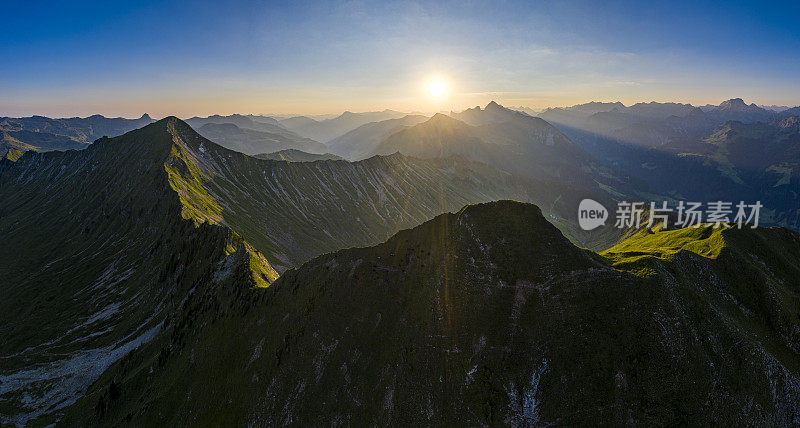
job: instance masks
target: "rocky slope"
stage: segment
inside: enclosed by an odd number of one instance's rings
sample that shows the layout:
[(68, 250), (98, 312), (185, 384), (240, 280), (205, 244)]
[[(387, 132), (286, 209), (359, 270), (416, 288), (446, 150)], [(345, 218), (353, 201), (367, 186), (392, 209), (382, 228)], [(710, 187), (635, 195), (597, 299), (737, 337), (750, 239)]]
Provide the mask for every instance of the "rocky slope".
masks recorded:
[[(111, 139), (101, 139), (84, 151), (27, 153), (16, 162), (0, 162), (0, 241), (0, 293), (4, 296), (0, 303), (0, 416), (3, 422), (23, 424), (32, 418), (45, 423), (71, 404), (106, 367), (134, 348), (153, 338), (161, 330), (164, 320), (198, 284), (211, 283), (216, 272), (236, 259), (260, 261), (258, 254), (243, 247), (244, 243), (228, 230), (206, 224), (198, 226), (182, 218), (179, 196), (171, 186), (165, 165), (175, 161), (173, 134), (167, 131), (166, 121)], [(260, 268), (253, 269), (268, 282), (278, 276), (266, 263)]]
[(282, 272), (324, 252), (352, 246), (376, 244), (397, 231), (418, 224), (442, 212), (470, 203), (505, 198), (545, 202), (558, 211), (559, 192), (571, 193), (565, 188), (537, 183), (461, 159), (422, 160), (401, 156), (377, 157), (356, 163), (341, 161), (293, 162), (261, 160), (228, 150), (204, 138), (177, 118), (168, 118), (118, 137), (100, 139), (84, 151), (26, 153), (15, 162), (0, 159), (0, 278), (0, 359), (0, 416), (4, 423), (52, 422), (113, 362), (155, 337), (195, 291), (213, 292), (230, 277), (251, 286), (267, 286)]
[(800, 407), (800, 298), (798, 294), (800, 236), (785, 229), (644, 231), (602, 256), (573, 246), (532, 205), (496, 201), (440, 216), (374, 247), (344, 250), (320, 256), (285, 274), (267, 289), (253, 289), (247, 274), (243, 284), (199, 290), (170, 321), (172, 329), (113, 366), (66, 415), (65, 425), (196, 423), (230, 425), (426, 424), (447, 425), (725, 424), (784, 425), (795, 423)]

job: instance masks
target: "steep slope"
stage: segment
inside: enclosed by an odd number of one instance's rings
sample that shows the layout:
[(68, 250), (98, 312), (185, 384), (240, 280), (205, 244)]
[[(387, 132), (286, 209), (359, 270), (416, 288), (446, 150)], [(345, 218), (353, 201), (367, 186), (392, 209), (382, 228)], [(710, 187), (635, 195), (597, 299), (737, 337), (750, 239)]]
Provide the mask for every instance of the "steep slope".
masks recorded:
[(400, 118), (407, 115), (404, 113), (388, 110), (377, 112), (373, 112), (355, 113), (347, 111), (335, 118), (317, 121), (306, 117), (301, 117), (291, 118), (280, 121), (282, 125), (302, 136), (310, 138), (319, 141), (328, 142), (348, 132), (368, 123)]
[(232, 123), (207, 123), (197, 128), (198, 133), (220, 145), (229, 149), (250, 155), (293, 149), (314, 153), (324, 153), (328, 150), (324, 145), (313, 140), (298, 136), (290, 131), (278, 129), (277, 132), (268, 132), (247, 128), (242, 128)]
[(232, 277), (238, 294), (249, 287), (268, 285), (281, 272), (319, 254), (349, 246), (375, 244), (400, 229), (416, 225), (437, 214), (470, 203), (505, 198), (538, 201), (552, 207), (550, 213), (574, 206), (557, 202), (579, 194), (565, 187), (528, 180), (462, 159), (421, 160), (402, 156), (376, 157), (355, 164), (343, 161), (292, 162), (260, 160), (226, 149), (200, 136), (185, 123), (171, 117), (115, 138), (102, 138), (83, 151), (27, 153), (14, 162), (0, 159), (0, 281), (0, 359), (0, 417), (4, 423), (51, 422), (110, 364), (159, 334), (191, 293), (211, 293)]
[(360, 160), (369, 157), (383, 140), (393, 134), (407, 127), (415, 125), (429, 119), (421, 115), (409, 115), (401, 118), (368, 123), (350, 131), (341, 136), (330, 141), (326, 144), (331, 152), (350, 160)]
[[(338, 161), (301, 162), (292, 163), (261, 160), (219, 148), (191, 131), (181, 135), (187, 143), (186, 156), (208, 173), (192, 182), (185, 192), (187, 205), (208, 221), (229, 226), (264, 254), (271, 265), (280, 271), (296, 265), (320, 253), (354, 245), (366, 245), (380, 242), (397, 231), (418, 224), (442, 212), (454, 210), (466, 204), (508, 198), (525, 201), (535, 201), (554, 208), (558, 218), (567, 219), (566, 213), (572, 213), (576, 205), (554, 204), (560, 199), (568, 200), (584, 193), (556, 183), (529, 180), (459, 157), (452, 158), (420, 159), (401, 155), (377, 156), (354, 163)], [(208, 199), (219, 209), (207, 210)]]
[(642, 270), (618, 261), (614, 270), (603, 257), (572, 246), (534, 206), (506, 201), (467, 207), (455, 214), (445, 214), (371, 248), (356, 248), (323, 255), (285, 274), (269, 288), (240, 293), (234, 286), (211, 293), (193, 295), (175, 321), (171, 335), (163, 335), (108, 371), (70, 412), (64, 423), (86, 425), (205, 423), (224, 425), (368, 425), (486, 425), (688, 424), (791, 425), (800, 409), (800, 332), (798, 287), (800, 236), (786, 230), (727, 231), (714, 259), (683, 250), (672, 261), (650, 256), (654, 269)]
[(314, 154), (292, 149), (288, 149), (270, 153), (264, 153), (253, 156), (259, 159), (272, 160), (281, 160), (291, 162), (311, 162), (319, 160), (344, 160), (344, 159), (331, 153), (319, 154)]
[(0, 359), (0, 420), (20, 424), (35, 418), (42, 423), (54, 420), (65, 406), (70, 405), (107, 366), (160, 332), (166, 315), (177, 308), (194, 287), (212, 283), (217, 269), (251, 262), (264, 286), (278, 275), (253, 251), (229, 230), (182, 219), (180, 197), (171, 184), (180, 182), (181, 172), (169, 173), (170, 168), (179, 168), (175, 123), (167, 120), (112, 139), (101, 139), (83, 151), (26, 153), (16, 163), (0, 162), (0, 270)]

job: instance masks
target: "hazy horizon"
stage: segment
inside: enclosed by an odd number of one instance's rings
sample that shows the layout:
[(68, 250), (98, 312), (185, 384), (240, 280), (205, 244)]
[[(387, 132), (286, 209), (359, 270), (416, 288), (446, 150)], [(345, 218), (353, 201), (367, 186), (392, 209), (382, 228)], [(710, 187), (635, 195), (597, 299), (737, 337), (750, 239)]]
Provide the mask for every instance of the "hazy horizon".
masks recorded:
[[(195, 117), (206, 117), (215, 115), (228, 116), (238, 114), (271, 117), (280, 119), (293, 117), (306, 116), (318, 120), (323, 120), (337, 117), (347, 112), (359, 114), (387, 111), (393, 111), (410, 115), (419, 114), (430, 116), (439, 113), (461, 112), (465, 110), (477, 107), (483, 109), (488, 104), (497, 100), (491, 100), (486, 103), (450, 110), (424, 111), (405, 111), (397, 109), (387, 108), (376, 110), (357, 111), (352, 109), (347, 109), (337, 112), (309, 113), (274, 112), (262, 112), (234, 111), (222, 113), (218, 112), (210, 112), (206, 114), (178, 115), (174, 114), (156, 115), (145, 111), (141, 114), (121, 115), (104, 114), (103, 112), (97, 112), (79, 115), (50, 116), (39, 113), (22, 116), (16, 116), (0, 113), (0, 117), (17, 117), (42, 116), (54, 118), (72, 118), (77, 117), (84, 118), (94, 115), (99, 115), (109, 118), (116, 118), (137, 119), (146, 114), (156, 120), (171, 116), (185, 120)], [(602, 103), (606, 104), (620, 102), (627, 107), (640, 103), (667, 103), (690, 104), (696, 107), (703, 107), (707, 105), (718, 105), (722, 102), (740, 97), (725, 98), (719, 102), (715, 102), (703, 104), (694, 104), (678, 100), (656, 101), (641, 101), (626, 103), (619, 100), (589, 100), (580, 103), (568, 105), (556, 105), (537, 108), (521, 105), (505, 105), (498, 102), (501, 106), (514, 110), (522, 108), (528, 108), (539, 111), (549, 108), (568, 108), (591, 103)], [(755, 104), (760, 107), (769, 109), (773, 107), (790, 108), (798, 105), (783, 105), (759, 103), (751, 100), (742, 99), (748, 105)]]
[[(793, 106), (800, 103), (800, 89), (796, 77), (800, 58), (786, 53), (800, 50), (800, 31), (793, 19), (800, 11), (798, 3), (735, 2), (724, 7), (691, 2), (654, 5), (616, 1), (599, 7), (584, 1), (543, 3), (507, 2), (482, 4), (350, 1), (327, 4), (308, 2), (290, 5), (236, 2), (222, 6), (211, 2), (141, 2), (131, 5), (84, 2), (56, 5), (7, 4), (8, 20), (0, 50), (10, 60), (0, 72), (0, 115), (8, 116), (42, 115), (60, 117), (96, 115), (137, 117), (146, 112), (157, 118), (170, 115), (185, 117), (237, 113), (311, 115), (384, 110), (433, 112), (465, 109), (494, 100), (506, 106), (522, 106), (537, 109), (598, 101), (691, 103), (700, 106), (739, 97), (752, 104)], [(440, 95), (431, 97), (430, 84), (436, 82)]]

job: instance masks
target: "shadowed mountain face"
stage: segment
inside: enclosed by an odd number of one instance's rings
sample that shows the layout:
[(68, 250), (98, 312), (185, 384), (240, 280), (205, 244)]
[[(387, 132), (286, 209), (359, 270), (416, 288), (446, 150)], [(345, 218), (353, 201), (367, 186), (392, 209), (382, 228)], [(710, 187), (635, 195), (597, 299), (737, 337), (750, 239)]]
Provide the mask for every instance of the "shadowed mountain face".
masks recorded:
[(260, 131), (247, 128), (241, 128), (232, 123), (207, 123), (197, 129), (198, 133), (205, 137), (226, 148), (249, 155), (253, 155), (293, 149), (305, 151), (311, 153), (326, 153), (326, 147), (322, 144), (310, 139), (304, 138), (285, 130), (278, 130), (278, 133)]
[(240, 128), (253, 130), (275, 134), (290, 136), (297, 138), (299, 137), (280, 125), (278, 121), (270, 117), (256, 116), (248, 116), (237, 114), (226, 116), (214, 115), (203, 118), (199, 117), (193, 117), (185, 121), (194, 128), (197, 129), (207, 124), (233, 124)]
[(762, 201), (767, 209), (762, 219), (763, 224), (784, 226), (800, 230), (800, 197), (796, 189), (800, 188), (800, 134), (797, 127), (797, 118), (790, 117), (785, 119), (768, 122), (744, 123), (732, 121), (718, 126), (697, 138), (670, 142), (656, 149), (642, 149), (625, 145), (615, 147), (615, 143), (606, 141), (600, 144), (605, 147), (607, 159), (616, 166), (649, 183), (655, 192), (695, 200), (717, 200), (736, 201), (741, 200)]
[(488, 124), (505, 122), (516, 119), (524, 119), (527, 115), (521, 113), (504, 107), (492, 101), (483, 109), (478, 106), (459, 113), (451, 112), (450, 116), (474, 126), (486, 125)]
[(238, 240), (222, 228), (205, 225), (196, 228), (191, 221), (182, 219), (178, 194), (172, 189), (165, 165), (172, 161), (172, 137), (165, 130), (166, 121), (111, 139), (101, 139), (83, 151), (27, 153), (16, 162), (0, 162), (0, 261), (0, 338), (0, 353), (3, 363), (0, 372), (0, 413), (3, 423), (20, 423), (40, 417), (44, 423), (74, 401), (112, 362), (158, 334), (166, 314), (174, 310), (193, 287), (211, 281), (213, 273), (236, 248)]
[[(540, 201), (548, 206), (565, 194), (581, 194), (565, 186), (528, 180), (461, 158), (420, 159), (401, 155), (377, 157), (354, 163), (336, 161), (287, 163), (264, 161), (222, 149), (185, 127), (179, 137), (185, 143), (181, 150), (190, 165), (197, 165), (197, 173), (192, 166), (186, 168), (191, 174), (183, 178), (187, 183), (178, 189), (187, 211), (202, 220), (229, 226), (262, 252), (279, 272), (320, 253), (348, 246), (377, 243), (398, 230), (418, 224), (441, 212), (455, 210), (467, 203), (507, 198), (528, 201)], [(556, 211), (563, 218), (563, 211)]]
[(290, 149), (300, 150), (312, 153), (323, 153), (327, 151), (324, 145), (308, 138), (302, 137), (280, 125), (277, 120), (269, 117), (257, 116), (247, 116), (235, 114), (228, 116), (215, 115), (204, 118), (195, 117), (187, 120), (187, 123), (205, 137), (226, 148), (250, 155), (273, 152)]
[[(674, 126), (690, 123), (694, 127), (708, 128), (732, 120), (748, 123), (771, 120), (783, 114), (759, 107), (754, 104), (748, 105), (740, 98), (723, 101), (719, 106), (703, 109), (688, 104), (672, 103), (638, 103), (628, 107), (620, 103), (601, 103), (595, 102), (564, 108), (550, 108), (543, 111), (538, 116), (556, 125), (562, 125), (586, 131), (603, 132), (607, 136), (614, 136), (625, 128), (644, 123), (654, 125), (663, 121)], [(648, 142), (630, 141), (636, 144), (644, 144)], [(691, 119), (687, 121), (676, 120), (682, 118)], [(673, 129), (674, 133), (681, 129)]]
[(639, 103), (628, 107), (618, 103), (591, 103), (565, 108), (553, 108), (544, 110), (539, 116), (558, 127), (574, 140), (596, 156), (602, 155), (591, 150), (592, 138), (602, 138), (642, 147), (657, 147), (675, 142), (696, 141), (713, 128), (731, 120), (747, 123), (772, 120), (779, 116), (777, 112), (764, 109), (753, 104), (748, 105), (738, 98), (726, 101), (715, 107), (705, 110), (687, 104), (671, 103)]
[(767, 208), (761, 224), (785, 226), (800, 230), (800, 201), (797, 190), (800, 180), (797, 121), (792, 108), (779, 113), (744, 103), (741, 99), (732, 99), (705, 111), (683, 104), (666, 104), (652, 103), (632, 106), (595, 104), (591, 106), (577, 106), (565, 109), (551, 109), (541, 114), (594, 157), (609, 166), (630, 174), (631, 179), (648, 187), (650, 194), (666, 199), (685, 199), (703, 201), (721, 200), (725, 201), (760, 200)]
[(228, 283), (241, 293), (253, 286), (267, 286), (282, 272), (324, 252), (352, 246), (377, 244), (393, 233), (469, 203), (509, 198), (546, 203), (553, 215), (568, 206), (557, 202), (577, 193), (565, 187), (534, 182), (463, 159), (424, 160), (402, 156), (376, 157), (355, 163), (340, 161), (292, 162), (260, 160), (221, 147), (204, 138), (177, 118), (168, 118), (118, 137), (100, 139), (83, 151), (26, 153), (15, 162), (0, 160), (0, 280), (0, 352), (0, 415), (4, 423), (52, 422), (112, 363), (160, 334), (168, 335), (175, 315), (193, 293), (222, 291)]
[(374, 154), (384, 154), (398, 152), (412, 156), (429, 158), (444, 157), (456, 154), (514, 173), (537, 179), (556, 181), (579, 187), (596, 187), (594, 176), (601, 167), (585, 151), (571, 141), (558, 130), (543, 120), (512, 111), (493, 103), (482, 110), (468, 110), (458, 116), (482, 125), (474, 126), (440, 113), (427, 121), (395, 133), (384, 140), (375, 150)]
[[(437, 154), (426, 159), (397, 154), (352, 162), (337, 160), (292, 162), (257, 159), (219, 146), (172, 117), (114, 138), (102, 138), (83, 151), (25, 153), (15, 162), (0, 159), (0, 335), (0, 415), (3, 423), (62, 424), (68, 426), (208, 422), (222, 425), (435, 424), (719, 424), (788, 425), (800, 411), (800, 236), (786, 229), (724, 230), (709, 228), (630, 232), (630, 237), (600, 254), (576, 247), (567, 239), (612, 242), (619, 237), (577, 232), (569, 220), (580, 198), (598, 196), (555, 182), (523, 178), (465, 157), (491, 155), (483, 146), (491, 144), (513, 153), (561, 154), (574, 160), (576, 146), (540, 119), (498, 109), (483, 125), (475, 126), (442, 115), (388, 137), (423, 131), (417, 138), (436, 137), (423, 148), (404, 138), (410, 149), (436, 148)], [(732, 125), (699, 156), (750, 159), (748, 131)], [(792, 117), (775, 123), (787, 136), (775, 143), (789, 156), (797, 123)], [(467, 205), (507, 198), (538, 202), (542, 207), (511, 201)]]
[(314, 154), (292, 149), (288, 149), (270, 153), (264, 153), (256, 155), (254, 157), (267, 160), (280, 160), (290, 162), (311, 162), (319, 160), (344, 160), (344, 159), (331, 153), (319, 154)]
[(0, 117), (0, 159), (8, 154), (11, 160), (15, 160), (26, 151), (31, 150), (41, 152), (45, 151), (79, 149), (86, 148), (88, 143), (103, 136), (117, 136), (129, 131), (147, 125), (153, 121), (147, 114), (138, 119), (108, 118), (98, 115), (91, 116), (86, 118), (73, 118), (53, 119), (41, 116), (18, 118)]
[(15, 162), (25, 151), (50, 151), (57, 150), (61, 151), (74, 149), (79, 150), (86, 148), (89, 144), (79, 142), (72, 138), (61, 135), (47, 133), (22, 130), (18, 131), (7, 131), (0, 128), (0, 158), (5, 157)]
[(333, 152), (350, 160), (360, 160), (369, 157), (383, 140), (393, 134), (408, 127), (418, 124), (427, 120), (427, 117), (420, 115), (410, 115), (397, 119), (392, 119), (365, 124), (339, 137), (332, 140), (327, 143), (328, 148)]
[(575, 247), (531, 205), (504, 201), (468, 207), (399, 233), (379, 246), (344, 250), (320, 256), (283, 275), (267, 289), (253, 289), (231, 276), (218, 286), (198, 288), (169, 322), (171, 329), (109, 369), (65, 417), (66, 425), (177, 423), (189, 419), (229, 425), (432, 424), (482, 425), (593, 424), (791, 424), (800, 409), (800, 317), (799, 282), (800, 236), (785, 229), (721, 230), (710, 228), (657, 232), (643, 231), (601, 256)]
[(397, 119), (406, 116), (405, 113), (389, 110), (378, 112), (354, 113), (348, 111), (335, 118), (319, 121), (303, 116), (286, 119), (280, 121), (281, 125), (295, 132), (300, 135), (319, 141), (328, 142), (367, 123), (383, 121), (391, 119)]

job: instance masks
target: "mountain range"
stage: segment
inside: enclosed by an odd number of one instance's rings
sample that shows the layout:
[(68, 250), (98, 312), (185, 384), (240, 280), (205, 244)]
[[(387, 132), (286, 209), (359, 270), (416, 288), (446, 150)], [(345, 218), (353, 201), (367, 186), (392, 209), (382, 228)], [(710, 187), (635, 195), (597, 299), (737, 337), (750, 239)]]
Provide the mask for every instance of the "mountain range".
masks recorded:
[(485, 110), (470, 111), (469, 116), (472, 123), (478, 123), (482, 125), (472, 125), (447, 115), (437, 114), (425, 122), (397, 132), (388, 137), (377, 146), (372, 154), (386, 154), (396, 152), (419, 157), (445, 157), (457, 154), (515, 173), (539, 179), (559, 179), (563, 182), (574, 184), (582, 174), (582, 168), (589, 168), (592, 160), (583, 149), (576, 145), (555, 128), (543, 120), (490, 105)]
[(797, 287), (800, 235), (783, 229), (721, 230), (712, 227), (658, 232), (644, 231), (601, 255), (575, 247), (547, 222), (537, 206), (507, 201), (465, 207), (454, 214), (443, 214), (415, 228), (400, 232), (381, 245), (328, 253), (285, 273), (267, 289), (256, 289), (240, 267), (192, 294), (168, 323), (173, 327), (110, 368), (65, 415), (64, 424), (149, 424), (210, 421), (225, 425), (268, 424), (485, 425), (747, 423), (791, 425), (800, 409), (800, 380), (797, 376), (800, 326)]
[(395, 119), (390, 119), (368, 123), (360, 126), (328, 142), (327, 146), (332, 152), (350, 160), (359, 160), (367, 158), (374, 153), (381, 142), (393, 134), (406, 128), (416, 125), (429, 119), (428, 117), (421, 115), (408, 115), (401, 118)]
[[(1, 118), (5, 153), (0, 166), (0, 423), (19, 425), (335, 425), (791, 425), (800, 413), (800, 220), (800, 119), (795, 108), (769, 110), (734, 98), (710, 109), (677, 103), (593, 103), (539, 112), (520, 112), (496, 104), (427, 117), (396, 112), (350, 113), (324, 120), (243, 115), (153, 119)], [(612, 227), (587, 231), (578, 226), (577, 206), (587, 197), (611, 208), (621, 200), (761, 200), (763, 227)]]
[(379, 112), (375, 112), (355, 113), (347, 111), (334, 118), (322, 120), (317, 120), (304, 116), (289, 118), (280, 121), (281, 125), (290, 130), (302, 136), (323, 142), (328, 142), (360, 126), (368, 123), (400, 118), (406, 116), (407, 114), (387, 109)]
[(641, 103), (627, 108), (619, 103), (611, 104), (595, 103), (542, 112), (542, 116), (604, 165), (624, 171), (637, 183), (645, 183), (648, 191), (665, 199), (718, 200), (761, 200), (768, 208), (764, 220), (766, 224), (783, 225), (797, 230), (800, 226), (800, 200), (796, 189), (800, 188), (800, 136), (796, 124), (800, 110), (793, 108), (778, 112), (764, 109), (753, 104), (748, 105), (740, 99), (732, 99), (706, 111), (683, 104), (646, 103), (648, 114), (644, 114)]
[(108, 118), (98, 115), (82, 118), (53, 119), (41, 116), (35, 116), (19, 118), (0, 117), (0, 158), (7, 156), (15, 160), (27, 150), (40, 151), (83, 149), (89, 143), (103, 136), (117, 136), (134, 129), (139, 128), (154, 121), (145, 113), (140, 119)]
[(320, 154), (314, 154), (294, 149), (288, 149), (270, 153), (265, 153), (254, 155), (255, 158), (270, 160), (281, 160), (289, 162), (311, 162), (319, 160), (345, 160), (344, 158), (330, 153)]
[(376, 244), (399, 230), (419, 224), (440, 213), (455, 210), (466, 204), (508, 198), (537, 202), (557, 208), (555, 202), (570, 189), (541, 184), (464, 159), (419, 159), (398, 155), (371, 158), (357, 163), (341, 161), (293, 162), (262, 160), (223, 148), (199, 135), (187, 124), (173, 116), (118, 137), (100, 139), (83, 151), (26, 153), (15, 162), (4, 159), (0, 164), (0, 228), (3, 289), (0, 354), (4, 361), (0, 382), (0, 411), (4, 422), (48, 421), (61, 415), (109, 365), (167, 328), (168, 318), (196, 289), (244, 263), (246, 276), (258, 286), (268, 286), (279, 274), (319, 254), (350, 246)]

